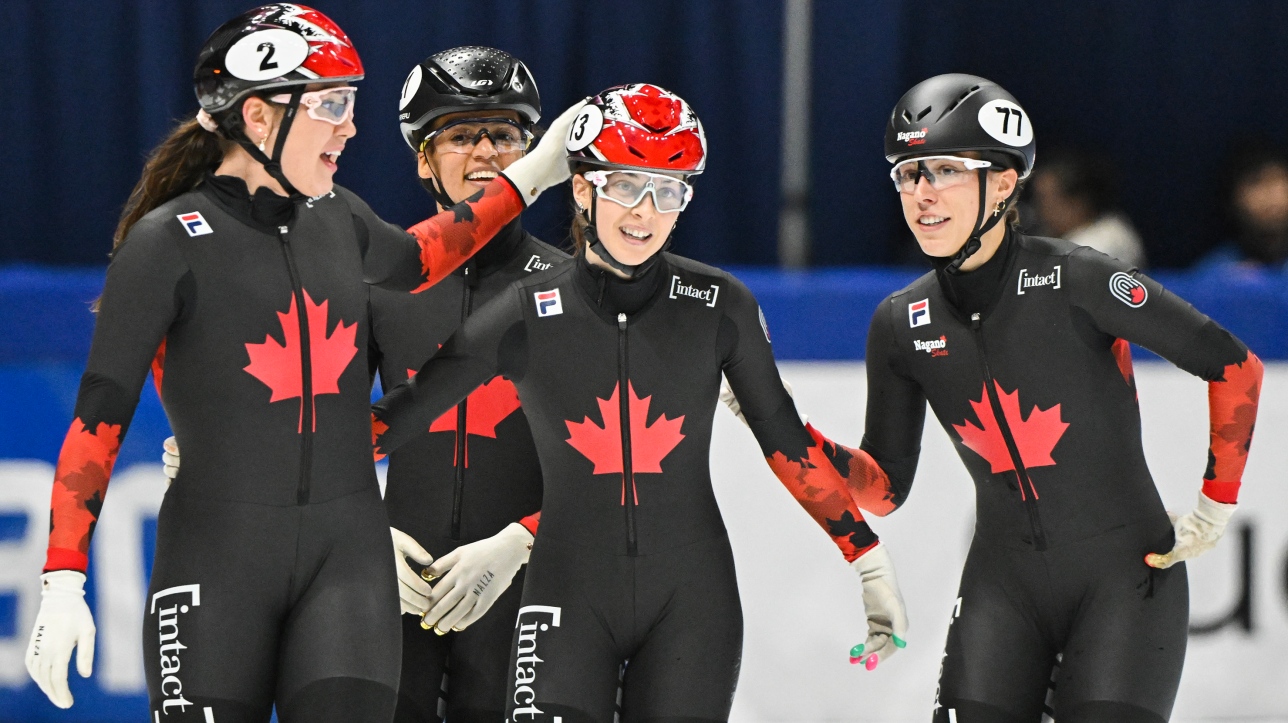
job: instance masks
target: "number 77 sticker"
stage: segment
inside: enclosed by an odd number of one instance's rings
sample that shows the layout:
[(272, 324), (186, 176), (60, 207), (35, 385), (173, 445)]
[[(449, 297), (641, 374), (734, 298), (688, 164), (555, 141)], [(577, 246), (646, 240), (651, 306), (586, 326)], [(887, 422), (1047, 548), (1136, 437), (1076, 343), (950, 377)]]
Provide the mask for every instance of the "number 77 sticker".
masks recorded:
[(1032, 125), (1026, 113), (1016, 104), (1008, 100), (998, 99), (987, 103), (980, 108), (977, 118), (980, 125), (991, 137), (1010, 146), (1021, 147), (1028, 145), (1033, 139)]

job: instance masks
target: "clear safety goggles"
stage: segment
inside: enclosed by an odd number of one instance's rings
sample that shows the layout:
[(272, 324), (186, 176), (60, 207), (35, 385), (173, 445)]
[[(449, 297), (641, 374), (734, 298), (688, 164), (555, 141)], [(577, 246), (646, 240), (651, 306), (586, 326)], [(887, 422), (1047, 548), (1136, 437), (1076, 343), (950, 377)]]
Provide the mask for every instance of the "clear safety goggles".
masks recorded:
[(422, 152), (428, 144), (432, 143), (436, 153), (470, 154), (485, 136), (500, 155), (526, 151), (533, 140), (533, 134), (515, 122), (504, 118), (489, 118), (487, 119), (464, 119), (447, 125), (428, 134), (421, 144)]
[[(315, 120), (341, 126), (353, 117), (357, 88), (350, 86), (340, 86), (303, 93), (299, 103), (304, 106), (308, 115)], [(288, 92), (270, 97), (269, 102), (288, 105), (292, 96)]]
[(930, 156), (906, 160), (895, 165), (889, 174), (897, 190), (904, 194), (912, 194), (920, 178), (924, 176), (934, 190), (939, 191), (961, 185), (973, 180), (976, 176), (972, 171), (992, 167), (993, 163), (983, 160), (944, 155), (946, 156)]
[(678, 212), (685, 209), (694, 194), (692, 185), (683, 180), (668, 175), (638, 171), (593, 171), (583, 174), (595, 187), (598, 196), (631, 209), (641, 202), (646, 194), (652, 194), (654, 208), (660, 212)]

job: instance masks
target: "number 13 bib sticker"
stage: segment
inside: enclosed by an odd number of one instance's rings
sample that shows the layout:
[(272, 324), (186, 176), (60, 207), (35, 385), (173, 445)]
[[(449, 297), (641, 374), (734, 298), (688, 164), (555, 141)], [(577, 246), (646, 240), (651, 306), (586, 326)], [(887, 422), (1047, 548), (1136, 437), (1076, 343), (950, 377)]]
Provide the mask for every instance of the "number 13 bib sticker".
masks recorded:
[(1008, 100), (999, 99), (983, 104), (978, 113), (978, 123), (992, 137), (1001, 142), (1014, 147), (1028, 146), (1033, 140), (1032, 125), (1028, 116), (1018, 105)]
[(225, 65), (229, 73), (240, 79), (250, 81), (262, 81), (283, 76), (299, 67), (308, 57), (310, 50), (308, 42), (300, 35), (282, 28), (275, 28), (257, 31), (244, 36), (229, 48), (226, 55)]
[(603, 128), (604, 120), (602, 111), (598, 106), (587, 104), (573, 120), (565, 146), (567, 151), (572, 152), (581, 151), (590, 145), (598, 136)]

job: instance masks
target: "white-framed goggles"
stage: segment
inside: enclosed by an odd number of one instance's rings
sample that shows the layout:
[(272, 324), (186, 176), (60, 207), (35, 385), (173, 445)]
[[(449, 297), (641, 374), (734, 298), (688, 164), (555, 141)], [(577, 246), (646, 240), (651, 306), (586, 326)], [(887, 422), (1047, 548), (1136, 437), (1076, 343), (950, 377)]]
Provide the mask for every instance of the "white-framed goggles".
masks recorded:
[(947, 155), (927, 156), (905, 160), (898, 163), (891, 169), (890, 176), (898, 192), (912, 195), (920, 178), (924, 177), (936, 191), (958, 186), (973, 180), (977, 176), (972, 171), (994, 167), (990, 161)]
[(597, 196), (631, 209), (641, 202), (646, 194), (651, 194), (656, 211), (666, 213), (683, 211), (693, 196), (693, 187), (690, 183), (670, 175), (640, 171), (613, 171), (597, 170), (584, 173), (584, 177), (594, 185)]
[[(300, 104), (304, 106), (308, 115), (313, 119), (339, 126), (347, 122), (353, 115), (357, 88), (350, 86), (339, 86), (303, 93), (300, 98)], [(268, 101), (279, 104), (288, 104), (292, 96), (288, 92), (270, 97)]]

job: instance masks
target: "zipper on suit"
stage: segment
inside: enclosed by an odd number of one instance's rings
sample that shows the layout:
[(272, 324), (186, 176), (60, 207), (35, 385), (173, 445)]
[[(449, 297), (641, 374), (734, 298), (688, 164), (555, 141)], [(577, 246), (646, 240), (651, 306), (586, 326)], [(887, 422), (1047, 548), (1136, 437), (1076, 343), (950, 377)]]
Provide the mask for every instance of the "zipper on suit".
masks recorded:
[(1039, 509), (1038, 493), (1023, 462), (1008, 422), (1003, 412), (988, 362), (985, 344), (982, 333), (982, 321), (979, 313), (972, 313), (971, 318), (971, 326), (978, 350), (987, 398), (1012, 461), (1024, 505), (1028, 515), (1034, 539), (1035, 549), (1042, 551), (1048, 547)]
[(311, 342), (308, 324), (308, 312), (302, 287), (289, 243), (287, 226), (279, 226), (279, 239), (291, 282), (298, 320), (300, 343), (301, 375), (301, 410), (300, 427), (302, 436), (300, 472), (297, 490), (297, 505), (303, 505), (309, 502), (311, 487), (311, 469), (315, 411), (313, 403), (312, 384)]
[[(451, 540), (461, 540), (461, 522), (463, 511), (463, 496), (465, 480), (467, 445), (467, 416), (468, 396), (457, 405), (455, 465), (455, 480), (452, 511)], [(472, 295), (473, 286), (477, 283), (477, 270), (472, 258), (461, 267), (464, 280), (461, 311), (461, 319), (462, 325), (471, 313)]]
[(630, 427), (628, 360), (627, 317), (625, 313), (619, 313), (617, 317), (618, 327), (618, 355), (620, 424), (622, 447), (623, 488), (622, 498), (626, 519), (628, 555), (633, 556), (637, 555), (637, 539), (635, 513), (637, 498), (633, 476), (632, 453)]

